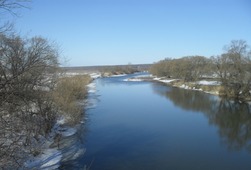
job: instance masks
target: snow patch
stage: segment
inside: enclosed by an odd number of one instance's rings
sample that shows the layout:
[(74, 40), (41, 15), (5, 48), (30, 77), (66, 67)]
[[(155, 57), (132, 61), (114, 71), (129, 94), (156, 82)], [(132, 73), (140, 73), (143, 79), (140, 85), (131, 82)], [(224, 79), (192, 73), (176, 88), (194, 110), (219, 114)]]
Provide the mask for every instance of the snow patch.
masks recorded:
[(156, 77), (152, 79), (158, 81), (162, 79), (157, 77)]
[(190, 89), (190, 87), (184, 84), (183, 83), (180, 87), (180, 88), (189, 89)]
[(134, 78), (129, 78), (127, 79), (122, 80), (125, 81), (137, 82), (144, 81), (142, 79)]
[(95, 93), (96, 91), (96, 84), (97, 83), (93, 82), (87, 85), (88, 91), (88, 93)]
[(220, 82), (216, 81), (212, 81), (203, 80), (199, 81), (198, 80), (197, 84), (202, 85), (220, 85)]
[(94, 79), (100, 78), (101, 76), (101, 74), (99, 73), (93, 73), (89, 74), (90, 77)]
[(156, 77), (154, 78), (153, 79), (153, 80), (165, 83), (169, 83), (177, 80), (179, 79), (165, 79), (164, 77), (158, 78), (160, 77)]
[(164, 79), (162, 80), (157, 80), (164, 83), (169, 83), (174, 81), (178, 79)]
[(120, 74), (116, 75), (112, 75), (109, 77), (120, 77), (128, 75), (126, 74)]

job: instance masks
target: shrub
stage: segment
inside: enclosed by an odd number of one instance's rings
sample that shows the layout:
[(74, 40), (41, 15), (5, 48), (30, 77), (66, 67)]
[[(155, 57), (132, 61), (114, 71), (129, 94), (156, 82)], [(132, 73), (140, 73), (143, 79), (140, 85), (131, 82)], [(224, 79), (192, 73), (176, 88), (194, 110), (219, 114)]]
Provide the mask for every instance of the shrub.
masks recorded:
[(52, 94), (53, 99), (55, 103), (56, 108), (58, 108), (60, 114), (64, 115), (67, 119), (67, 123), (72, 124), (77, 122), (75, 121), (79, 120), (79, 118), (81, 115), (82, 110), (80, 105), (76, 102), (79, 100), (84, 99), (87, 93), (86, 85), (91, 81), (91, 78), (87, 75), (76, 75), (78, 76), (68, 77), (64, 77), (59, 79), (56, 85), (56, 87)]

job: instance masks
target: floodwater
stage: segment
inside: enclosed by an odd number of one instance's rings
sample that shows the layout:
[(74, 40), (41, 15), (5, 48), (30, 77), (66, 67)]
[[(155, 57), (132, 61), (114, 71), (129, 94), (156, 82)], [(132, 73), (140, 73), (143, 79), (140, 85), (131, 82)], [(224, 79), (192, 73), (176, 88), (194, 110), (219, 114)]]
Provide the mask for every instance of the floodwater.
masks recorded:
[(79, 157), (74, 160), (63, 163), (60, 169), (79, 169), (85, 166), (93, 170), (183, 170), (225, 170), (237, 170), (235, 169), (247, 170), (251, 170), (251, 118), (250, 105), (221, 99), (216, 96), (197, 91), (187, 90), (167, 86), (161, 83), (147, 82), (128, 82), (123, 80), (136, 75), (127, 75), (119, 77), (102, 78), (95, 80), (97, 91), (89, 96), (90, 101), (97, 101), (95, 107), (87, 108), (86, 113), (88, 120), (83, 126), (84, 130), (80, 135), (83, 145), (78, 145), (86, 148), (85, 154)]

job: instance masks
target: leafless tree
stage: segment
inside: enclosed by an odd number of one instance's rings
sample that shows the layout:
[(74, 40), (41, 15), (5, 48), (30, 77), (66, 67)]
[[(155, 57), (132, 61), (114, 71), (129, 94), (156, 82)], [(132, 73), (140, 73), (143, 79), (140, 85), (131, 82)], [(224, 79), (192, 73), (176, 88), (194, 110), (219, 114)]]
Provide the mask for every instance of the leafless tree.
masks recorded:
[(152, 65), (150, 72), (155, 75), (162, 77), (164, 76), (167, 77), (173, 77), (183, 79), (186, 81), (194, 81), (202, 77), (203, 75), (208, 74), (208, 71), (209, 59), (206, 58), (202, 56), (187, 56), (189, 57), (185, 57), (178, 59), (167, 59), (160, 61), (157, 63)]
[(250, 52), (248, 50), (248, 46), (245, 40), (235, 40), (230, 43), (230, 45), (225, 47), (226, 53), (223, 54), (214, 58), (214, 62), (217, 67), (216, 73), (217, 73), (221, 80), (222, 84), (224, 88), (224, 92), (228, 97), (232, 97), (240, 99), (245, 99), (250, 98), (251, 68)]
[(50, 131), (55, 120), (55, 111), (53, 106), (53, 102), (49, 94), (50, 90), (54, 89), (56, 72), (58, 64), (57, 60), (58, 56), (57, 49), (50, 43), (47, 40), (40, 37), (36, 37), (29, 39), (24, 39), (15, 35), (7, 36), (2, 34), (0, 37), (0, 167), (6, 167), (10, 169), (16, 168), (22, 166), (23, 160), (30, 154), (36, 155), (38, 152), (38, 145), (42, 138)]

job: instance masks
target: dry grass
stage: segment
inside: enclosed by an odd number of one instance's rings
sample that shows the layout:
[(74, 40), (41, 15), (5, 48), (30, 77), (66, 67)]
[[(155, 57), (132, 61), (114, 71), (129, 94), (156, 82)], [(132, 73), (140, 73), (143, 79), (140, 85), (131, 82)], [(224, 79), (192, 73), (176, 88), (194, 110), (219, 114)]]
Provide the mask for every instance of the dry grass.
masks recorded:
[(221, 95), (223, 87), (219, 85), (201, 85), (201, 87), (200, 88), (204, 91), (212, 93), (215, 93)]
[(200, 89), (205, 92), (208, 92), (214, 94), (220, 95), (224, 95), (223, 92), (224, 91), (222, 86), (218, 85), (203, 85), (197, 84), (193, 82), (186, 82), (182, 80), (176, 80), (178, 81), (174, 81), (170, 83), (172, 86), (179, 87), (183, 85), (188, 86), (189, 89), (198, 89), (196, 90)]
[(80, 116), (82, 115), (82, 107), (78, 104), (77, 103), (78, 100), (84, 99), (87, 93), (86, 85), (90, 83), (91, 79), (88, 75), (79, 75), (77, 76), (60, 78), (55, 89), (52, 93), (52, 96), (56, 106), (58, 109), (60, 114), (63, 114), (67, 120), (68, 125), (69, 124), (73, 124), (80, 120)]

